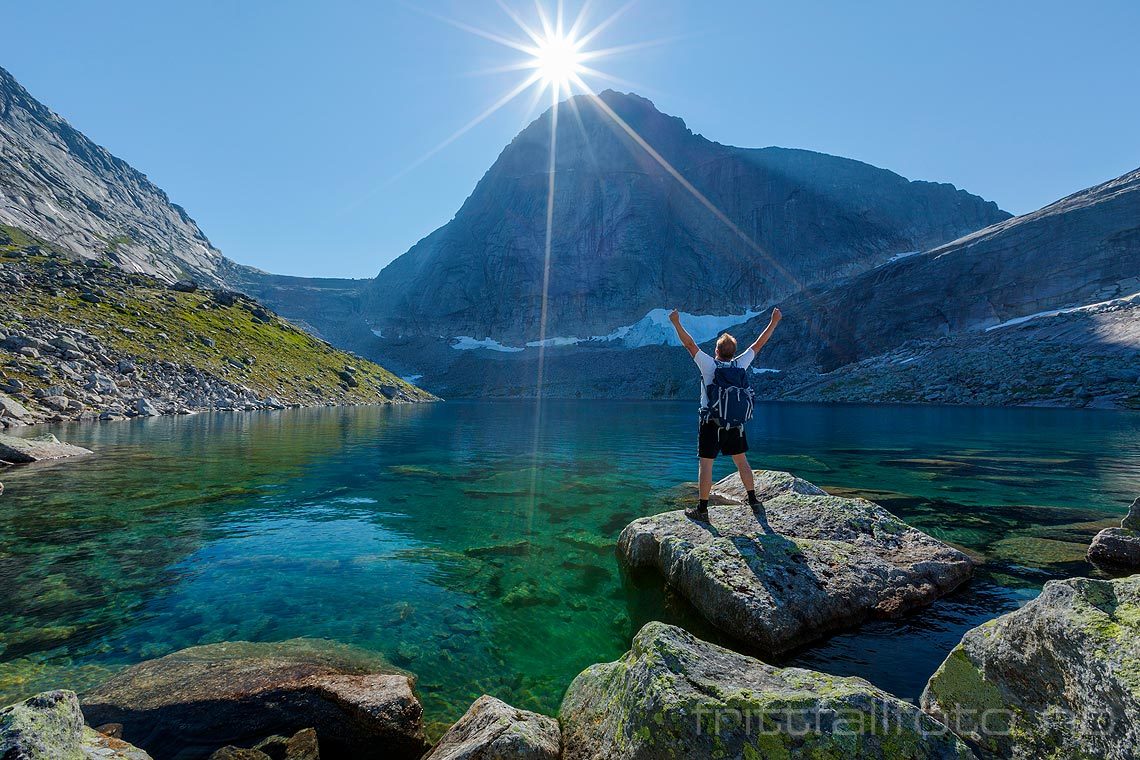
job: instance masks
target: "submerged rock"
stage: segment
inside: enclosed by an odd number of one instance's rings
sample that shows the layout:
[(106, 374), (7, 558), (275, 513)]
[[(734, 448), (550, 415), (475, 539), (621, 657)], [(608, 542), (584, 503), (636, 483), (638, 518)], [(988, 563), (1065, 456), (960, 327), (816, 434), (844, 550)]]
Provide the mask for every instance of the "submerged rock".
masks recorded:
[(655, 568), (713, 624), (740, 640), (770, 653), (779, 653), (872, 617), (892, 617), (930, 602), (957, 587), (972, 574), (973, 565), (967, 555), (911, 527), (869, 500), (831, 496), (812, 484), (783, 472), (755, 471), (757, 495), (766, 505), (759, 517), (741, 503), (746, 496), (738, 474), (716, 483), (713, 495), (730, 506), (711, 506), (712, 526), (690, 520), (679, 510), (636, 520), (623, 530), (618, 541), (618, 555), (629, 568)]
[(72, 691), (58, 690), (41, 693), (23, 702), (0, 709), (0, 758), (7, 760), (90, 760), (95, 757), (110, 760), (152, 760), (147, 753), (119, 739), (102, 734), (86, 726), (77, 696)]
[(49, 434), (33, 437), (18, 437), (0, 434), (0, 460), (16, 464), (28, 463), (91, 454), (91, 450), (61, 442), (53, 435)]
[(968, 631), (930, 680), (922, 696), (922, 708), (948, 724), (958, 734), (999, 757), (1032, 760), (1038, 758), (1099, 758), (1105, 760), (1134, 760), (1140, 743), (1140, 575), (1113, 581), (1082, 578), (1048, 582), (1039, 596), (1022, 608)]
[(424, 760), (557, 760), (560, 755), (561, 737), (558, 722), (552, 718), (535, 713), (517, 709), (493, 697), (484, 695), (474, 702), (465, 714), (444, 735)]
[(841, 678), (798, 668), (779, 668), (700, 640), (678, 628), (653, 621), (636, 635), (630, 652), (617, 662), (593, 665), (571, 683), (560, 710), (564, 760), (690, 758), (895, 758), (957, 760), (975, 757), (965, 745), (928, 714), (856, 677)]
[(224, 746), (249, 747), (271, 734), (291, 735), (305, 728), (314, 728), (320, 737), (323, 760), (385, 758), (419, 758), (428, 747), (422, 727), (422, 708), (414, 692), (414, 677), (394, 669), (377, 656), (354, 648), (321, 640), (297, 639), (278, 643), (231, 642), (190, 648), (125, 670), (83, 697), (84, 710), (92, 723), (121, 722), (125, 739), (137, 742), (165, 760), (203, 759)]
[(1140, 567), (1140, 498), (1137, 498), (1130, 507), (1119, 528), (1108, 528), (1101, 531), (1096, 535), (1088, 550), (1088, 559), (1096, 563), (1134, 568)]

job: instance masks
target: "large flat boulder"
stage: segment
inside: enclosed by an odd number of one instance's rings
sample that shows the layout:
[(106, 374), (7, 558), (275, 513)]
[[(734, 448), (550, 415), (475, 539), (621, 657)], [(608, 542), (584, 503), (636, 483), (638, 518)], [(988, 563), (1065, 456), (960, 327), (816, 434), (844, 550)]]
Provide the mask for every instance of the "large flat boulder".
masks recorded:
[(0, 712), (0, 758), (7, 760), (145, 760), (153, 760), (146, 752), (123, 741), (100, 733), (86, 726), (78, 698), (74, 692), (63, 690), (42, 693), (20, 703), (3, 708)]
[(484, 695), (474, 702), (469, 709), (444, 735), (424, 760), (558, 760), (561, 749), (561, 740), (558, 722), (552, 718), (531, 712), (517, 709), (491, 696)]
[(911, 704), (890, 695), (859, 678), (843, 678), (798, 668), (778, 668), (698, 639), (679, 628), (652, 621), (641, 629), (623, 659), (586, 668), (570, 685), (560, 709), (564, 760), (658, 760), (664, 758), (779, 758), (786, 760), (817, 758), (907, 758), (911, 760), (964, 760), (975, 755), (941, 724)]
[(1135, 760), (1140, 751), (1140, 579), (1139, 575), (1115, 581), (1080, 578), (1048, 582), (1038, 597), (1020, 609), (968, 631), (927, 684), (920, 703), (926, 711), (947, 723), (953, 730), (998, 757), (1031, 760), (1038, 758), (1096, 758), (1100, 760)]
[(0, 434), (0, 461), (21, 464), (86, 455), (93, 452), (84, 448), (61, 442), (53, 435), (49, 434), (33, 437), (19, 437)]
[(758, 517), (745, 505), (745, 491), (736, 473), (714, 485), (711, 526), (688, 519), (680, 510), (638, 519), (622, 530), (618, 543), (618, 555), (628, 568), (655, 568), (715, 626), (736, 638), (769, 653), (779, 653), (874, 617), (893, 617), (930, 602), (956, 588), (972, 575), (973, 565), (967, 555), (902, 522), (877, 504), (863, 499), (832, 496), (812, 484), (784, 472), (755, 471), (756, 490), (766, 509)]
[(419, 758), (428, 748), (422, 725), (422, 707), (414, 691), (415, 677), (393, 668), (374, 654), (323, 640), (299, 639), (275, 643), (231, 642), (195, 647), (133, 666), (83, 696), (84, 713), (92, 724), (121, 723), (124, 738), (152, 752), (160, 760), (198, 760), (225, 746), (250, 747), (270, 735), (291, 735), (305, 728), (315, 728), (323, 760)]
[(1140, 568), (1140, 498), (1137, 498), (1131, 505), (1127, 514), (1123, 519), (1120, 528), (1108, 528), (1101, 531), (1094, 537), (1087, 554), (1089, 560), (1097, 564), (1128, 568)]

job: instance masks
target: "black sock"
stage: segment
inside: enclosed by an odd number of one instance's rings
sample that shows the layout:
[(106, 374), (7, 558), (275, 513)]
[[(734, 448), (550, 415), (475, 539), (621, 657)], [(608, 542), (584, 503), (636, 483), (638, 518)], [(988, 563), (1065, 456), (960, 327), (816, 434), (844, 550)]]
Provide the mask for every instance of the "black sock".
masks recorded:
[(757, 500), (754, 490), (748, 490), (747, 493), (748, 501), (751, 503), (755, 503)]
[(707, 511), (708, 507), (709, 499), (700, 499), (699, 502), (698, 511)]

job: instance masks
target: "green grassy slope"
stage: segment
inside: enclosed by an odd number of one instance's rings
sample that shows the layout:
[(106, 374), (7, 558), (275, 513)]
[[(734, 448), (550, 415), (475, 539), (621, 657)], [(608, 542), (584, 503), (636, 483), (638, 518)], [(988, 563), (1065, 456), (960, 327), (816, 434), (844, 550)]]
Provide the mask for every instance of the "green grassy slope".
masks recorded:
[(79, 261), (13, 228), (0, 226), (0, 333), (30, 336), (50, 343), (65, 328), (76, 328), (95, 339), (97, 348), (79, 362), (66, 367), (68, 356), (49, 348), (36, 358), (9, 341), (0, 351), (0, 375), (24, 384), (20, 394), (34, 407), (36, 389), (71, 384), (81, 387), (91, 364), (107, 368), (125, 358), (138, 366), (141, 375), (173, 371), (164, 362), (194, 369), (220, 381), (250, 389), (260, 397), (274, 396), (287, 404), (309, 405), (375, 403), (428, 400), (433, 397), (371, 362), (331, 347), (240, 294), (215, 291), (180, 292), (149, 276), (124, 272), (105, 263)]

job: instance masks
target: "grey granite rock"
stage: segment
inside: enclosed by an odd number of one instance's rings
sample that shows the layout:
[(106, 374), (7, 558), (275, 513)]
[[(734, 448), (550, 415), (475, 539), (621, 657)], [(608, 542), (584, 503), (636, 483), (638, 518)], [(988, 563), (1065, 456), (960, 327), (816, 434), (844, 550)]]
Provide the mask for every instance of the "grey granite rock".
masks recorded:
[(517, 709), (495, 698), (485, 695), (474, 702), (465, 714), (443, 736), (424, 760), (559, 760), (561, 746), (561, 737), (558, 722), (552, 718), (535, 713)]
[(0, 756), (6, 760), (152, 760), (147, 753), (119, 739), (102, 734), (85, 726), (79, 702), (74, 692), (59, 690), (42, 693), (20, 703), (0, 709)]
[(31, 437), (19, 437), (0, 434), (0, 460), (16, 464), (22, 464), (92, 454), (90, 450), (59, 441), (53, 434), (47, 434)]
[(960, 735), (1000, 758), (1035, 760), (1039, 758), (1097, 758), (1101, 760), (1135, 760), (1140, 742), (1140, 575), (1113, 581), (1082, 578), (1048, 582), (1039, 596), (1020, 609), (968, 631), (928, 683), (922, 697), (922, 708), (945, 722)]
[(1101, 531), (1095, 536), (1088, 550), (1088, 558), (1095, 563), (1117, 567), (1140, 568), (1140, 498), (1137, 498), (1131, 505), (1127, 514), (1122, 520), (1120, 528), (1108, 528)]
[(655, 622), (646, 624), (633, 640), (631, 650), (618, 661), (590, 666), (571, 683), (560, 709), (564, 760), (658, 760), (666, 758), (786, 759), (841, 758), (931, 760), (965, 760), (975, 756), (957, 737), (913, 705), (883, 692), (862, 679), (837, 677), (798, 668), (779, 668), (700, 640), (678, 628)]
[(634, 520), (618, 537), (618, 555), (629, 568), (654, 568), (716, 627), (740, 640), (769, 653), (782, 652), (870, 618), (896, 616), (950, 592), (972, 575), (972, 561), (963, 553), (911, 527), (871, 501), (829, 495), (812, 484), (783, 472), (755, 471), (756, 492), (766, 508), (757, 518), (746, 505), (743, 487), (737, 473), (716, 484), (713, 493), (728, 505), (710, 507), (712, 526), (687, 519), (680, 510)]
[(291, 735), (305, 728), (315, 728), (327, 758), (349, 757), (364, 760), (419, 758), (428, 747), (423, 731), (421, 706), (414, 692), (414, 677), (396, 670), (372, 653), (321, 640), (298, 639), (268, 644), (233, 642), (195, 647), (129, 668), (83, 696), (83, 709), (91, 723), (121, 722), (125, 740), (139, 742), (164, 760), (193, 760), (206, 757), (223, 746), (250, 747), (271, 734)]

